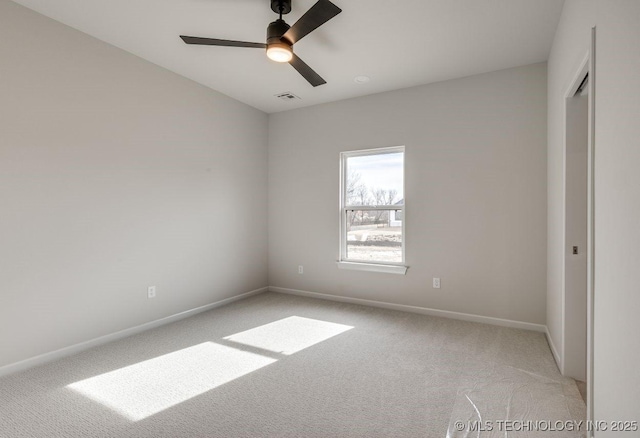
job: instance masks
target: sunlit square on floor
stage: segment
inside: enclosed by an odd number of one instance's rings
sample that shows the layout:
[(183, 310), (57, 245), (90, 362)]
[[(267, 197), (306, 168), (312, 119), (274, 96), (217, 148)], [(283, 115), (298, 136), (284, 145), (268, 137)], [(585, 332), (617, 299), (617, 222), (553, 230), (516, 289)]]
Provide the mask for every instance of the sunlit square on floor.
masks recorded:
[(223, 338), (230, 341), (286, 355), (290, 355), (354, 328), (351, 326), (296, 316), (293, 316)]
[(111, 409), (133, 421), (139, 421), (261, 368), (278, 360), (211, 342), (206, 342), (71, 384), (67, 387)]

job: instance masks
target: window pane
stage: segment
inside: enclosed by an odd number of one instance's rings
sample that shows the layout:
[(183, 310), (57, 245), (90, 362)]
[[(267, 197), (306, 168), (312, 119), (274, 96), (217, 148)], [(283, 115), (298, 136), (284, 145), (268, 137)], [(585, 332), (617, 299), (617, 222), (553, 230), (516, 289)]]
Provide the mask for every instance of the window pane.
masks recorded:
[(388, 153), (349, 157), (346, 161), (347, 177), (347, 184), (345, 197), (346, 205), (400, 205), (404, 204), (403, 181), (404, 152)]
[(346, 256), (348, 260), (372, 262), (383, 262), (402, 263), (402, 210), (347, 210), (346, 215), (346, 225), (347, 237), (346, 246), (347, 252)]

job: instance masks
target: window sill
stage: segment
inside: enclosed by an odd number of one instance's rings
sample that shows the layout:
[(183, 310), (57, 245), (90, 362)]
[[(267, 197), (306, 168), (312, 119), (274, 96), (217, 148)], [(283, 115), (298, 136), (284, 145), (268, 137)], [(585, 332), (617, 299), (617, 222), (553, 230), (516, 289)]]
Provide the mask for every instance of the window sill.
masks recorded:
[(337, 261), (336, 263), (339, 269), (353, 270), (375, 272), (396, 274), (401, 275), (405, 275), (408, 268), (407, 266), (399, 265), (386, 265), (382, 264), (362, 263), (357, 262)]

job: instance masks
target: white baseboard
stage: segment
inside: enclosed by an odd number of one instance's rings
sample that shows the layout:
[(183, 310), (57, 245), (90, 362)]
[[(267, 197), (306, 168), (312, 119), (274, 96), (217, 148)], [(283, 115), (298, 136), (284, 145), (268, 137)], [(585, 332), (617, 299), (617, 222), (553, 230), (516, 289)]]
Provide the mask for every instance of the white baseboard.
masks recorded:
[(546, 328), (545, 332), (546, 338), (551, 350), (553, 356), (560, 372), (563, 374), (563, 364), (560, 356), (554, 344), (548, 328)]
[(369, 306), (415, 313), (426, 315), (460, 320), (528, 330), (544, 333), (548, 330), (545, 325), (504, 319), (471, 314), (448, 311), (415, 306), (406, 305), (363, 299), (311, 292), (293, 289), (270, 286), (269, 291), (274, 292), (315, 298), (348, 303), (365, 305)]
[(96, 338), (46, 353), (11, 364), (0, 367), (0, 377), (40, 365), (72, 355), (100, 345), (108, 343), (180, 320), (184, 319), (209, 310), (255, 295), (268, 291), (269, 287), (264, 287), (252, 291), (221, 300), (216, 302), (182, 312), (166, 317)]

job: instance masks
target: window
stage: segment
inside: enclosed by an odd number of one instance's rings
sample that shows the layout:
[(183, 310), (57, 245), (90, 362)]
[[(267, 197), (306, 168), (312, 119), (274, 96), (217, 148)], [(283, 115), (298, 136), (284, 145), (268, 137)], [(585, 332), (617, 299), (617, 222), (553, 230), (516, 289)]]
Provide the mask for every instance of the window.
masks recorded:
[(340, 258), (338, 264), (340, 268), (367, 270), (405, 274), (404, 257), (404, 212), (405, 208), (404, 189), (404, 147), (385, 148), (341, 153), (340, 237)]

